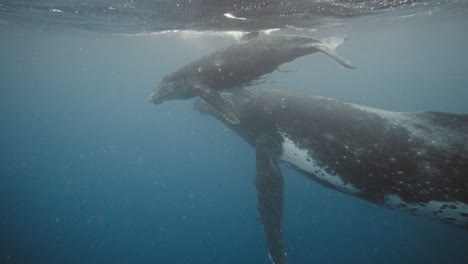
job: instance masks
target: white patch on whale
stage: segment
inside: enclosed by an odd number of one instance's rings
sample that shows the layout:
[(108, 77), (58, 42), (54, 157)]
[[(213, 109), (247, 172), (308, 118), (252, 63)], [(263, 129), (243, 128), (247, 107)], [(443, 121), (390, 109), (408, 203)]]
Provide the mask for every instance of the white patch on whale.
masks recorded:
[(228, 13), (224, 13), (223, 16), (225, 16), (227, 18), (237, 20), (247, 20), (247, 18), (239, 17), (232, 15), (234, 14)]
[(308, 153), (312, 153), (312, 151), (300, 148), (291, 140), (284, 134), (283, 135), (282, 154), (280, 158), (281, 160), (291, 164), (303, 170), (313, 174), (320, 179), (345, 192), (353, 194), (360, 192), (361, 191), (350, 183), (345, 183), (340, 176), (332, 172), (330, 174), (330, 169), (326, 167), (320, 166), (319, 163)]
[[(426, 144), (443, 148), (450, 148), (453, 140), (454, 139), (462, 138), (458, 141), (468, 140), (468, 135), (455, 132), (452, 130), (442, 126), (438, 125), (431, 120), (430, 116), (423, 112), (413, 112), (409, 113), (401, 112), (393, 112), (355, 104), (348, 104), (355, 108), (366, 112), (375, 114), (381, 118), (389, 122), (389, 124), (406, 128), (411, 134), (413, 138), (422, 139)], [(439, 140), (434, 140), (435, 137)]]
[(238, 41), (246, 34), (248, 34), (243, 31), (210, 31), (188, 30), (166, 30), (162, 31), (147, 33), (134, 33), (128, 34), (122, 33), (122, 35), (127, 36), (139, 36), (143, 37), (148, 36), (153, 36), (157, 37), (167, 35), (173, 35), (185, 40), (200, 39), (204, 40), (208, 37), (217, 37), (222, 38), (227, 37), (231, 37)]
[(53, 8), (52, 8), (48, 10), (51, 12), (62, 13), (65, 11), (59, 9)]
[(462, 202), (456, 201), (451, 202), (445, 201), (430, 201), (426, 203), (408, 203), (402, 200), (400, 196), (393, 194), (390, 195), (387, 195), (385, 200), (384, 205), (389, 208), (411, 213), (417, 215), (438, 219), (438, 220), (451, 223), (455, 225), (463, 227), (468, 224), (468, 217), (461, 215), (463, 214), (468, 215), (468, 205)]

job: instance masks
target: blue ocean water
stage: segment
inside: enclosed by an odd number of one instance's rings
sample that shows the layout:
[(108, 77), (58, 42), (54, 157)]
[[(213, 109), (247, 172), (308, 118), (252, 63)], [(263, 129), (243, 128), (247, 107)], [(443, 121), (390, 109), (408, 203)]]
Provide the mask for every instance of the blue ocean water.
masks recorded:
[[(0, 143), (0, 263), (269, 263), (262, 227), (258, 220), (255, 186), (253, 180), (255, 173), (254, 149), (216, 120), (192, 111), (192, 100), (170, 101), (156, 107), (147, 102), (147, 97), (165, 75), (201, 56), (233, 42), (233, 36), (210, 33), (182, 32), (158, 34), (122, 34), (84, 30), (68, 26), (0, 20)], [(416, 13), (410, 16), (393, 14), (358, 18), (341, 26), (327, 27), (307, 33), (315, 37), (342, 36), (349, 39), (337, 50), (359, 68), (355, 70), (345, 69), (321, 53), (305, 56), (283, 66), (292, 72), (275, 72), (260, 86), (306, 92), (393, 111), (438, 111), (468, 114), (468, 36), (466, 32), (468, 17), (464, 11), (450, 9)], [(320, 186), (287, 167), (283, 167), (286, 187), (285, 194), (284, 233), (290, 263), (465, 263), (468, 250), (468, 232), (451, 226), (385, 209)]]

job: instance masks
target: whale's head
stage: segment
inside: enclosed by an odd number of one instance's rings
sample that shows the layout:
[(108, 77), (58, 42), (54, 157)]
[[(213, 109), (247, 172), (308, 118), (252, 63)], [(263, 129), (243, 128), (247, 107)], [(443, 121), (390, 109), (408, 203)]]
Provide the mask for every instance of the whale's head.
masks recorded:
[(149, 98), (148, 98), (150, 102), (156, 104), (160, 104), (168, 100), (181, 99), (186, 99), (194, 96), (191, 88), (190, 83), (183, 80), (178, 80), (180, 81), (175, 80), (169, 76), (166, 76), (161, 82), (161, 84), (156, 88), (154, 92), (150, 94)]
[(164, 78), (159, 87), (157, 87), (153, 93), (149, 96), (149, 101), (155, 104), (160, 104), (164, 102), (165, 101), (173, 99), (177, 99), (177, 89), (176, 84), (172, 81), (165, 79)]

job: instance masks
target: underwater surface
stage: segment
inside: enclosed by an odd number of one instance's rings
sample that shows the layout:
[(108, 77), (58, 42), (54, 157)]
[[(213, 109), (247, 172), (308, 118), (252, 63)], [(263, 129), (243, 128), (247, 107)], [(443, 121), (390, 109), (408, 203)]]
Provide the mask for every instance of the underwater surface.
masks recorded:
[[(258, 220), (255, 183), (255, 153), (253, 148), (221, 123), (192, 109), (193, 99), (169, 101), (157, 106), (148, 102), (148, 96), (165, 76), (194, 60), (237, 41), (241, 31), (281, 28), (285, 33), (306, 35), (316, 38), (338, 36), (348, 39), (337, 50), (358, 68), (350, 71), (323, 54), (308, 55), (281, 66), (285, 71), (271, 73), (258, 87), (299, 91), (392, 111), (437, 111), (468, 114), (468, 6), (466, 1), (362, 1), (354, 6), (351, 1), (314, 1), (327, 4), (325, 13), (312, 13), (318, 6), (311, 6), (306, 19), (278, 14), (278, 8), (265, 14), (259, 6), (231, 11), (230, 1), (190, 1), (0, 1), (0, 263), (270, 263), (261, 224)], [(465, 263), (468, 250), (468, 231), (452, 226), (386, 209), (324, 187), (283, 165), (285, 182), (284, 233), (289, 263)], [(286, 10), (304, 10), (306, 1), (289, 1), (302, 5)], [(195, 5), (176, 13), (177, 7), (188, 2)], [(150, 11), (163, 8), (165, 15), (159, 16)], [(287, 21), (275, 19), (287, 16)], [(250, 1), (231, 1), (246, 4)]]

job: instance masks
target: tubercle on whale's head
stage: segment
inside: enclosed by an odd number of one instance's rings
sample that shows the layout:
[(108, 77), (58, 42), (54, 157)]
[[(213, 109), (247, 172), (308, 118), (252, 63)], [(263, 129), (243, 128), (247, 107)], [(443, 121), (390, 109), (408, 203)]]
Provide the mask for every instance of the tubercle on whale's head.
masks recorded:
[(156, 104), (160, 104), (164, 102), (165, 101), (173, 99), (177, 99), (177, 96), (175, 84), (172, 82), (163, 80), (161, 84), (154, 92), (150, 94), (149, 99), (148, 97), (149, 102)]

